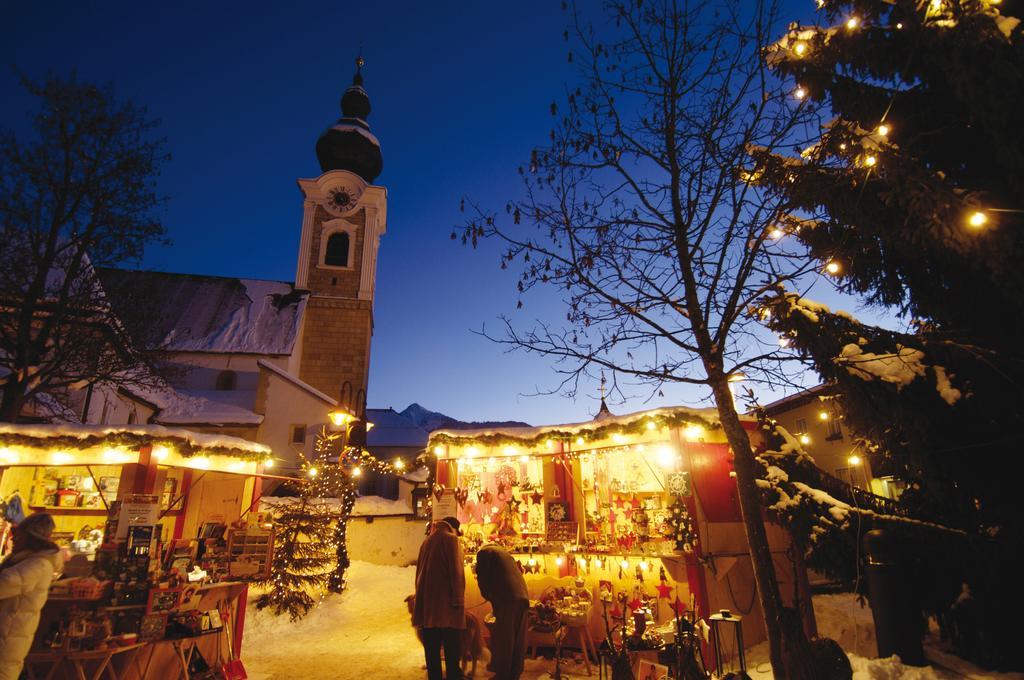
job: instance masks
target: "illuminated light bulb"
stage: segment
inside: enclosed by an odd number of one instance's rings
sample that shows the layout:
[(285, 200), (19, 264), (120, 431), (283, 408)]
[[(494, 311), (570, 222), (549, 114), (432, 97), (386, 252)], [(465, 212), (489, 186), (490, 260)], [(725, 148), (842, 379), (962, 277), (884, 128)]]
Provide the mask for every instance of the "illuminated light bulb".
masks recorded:
[(868, 167), (874, 167), (877, 163), (877, 158), (873, 155), (867, 155), (864, 159), (864, 165)]
[(657, 427), (656, 423), (652, 420), (648, 420), (646, 424), (646, 429), (650, 431), (654, 431)]
[(516, 447), (512, 446), (506, 446), (503, 450), (504, 454), (510, 456), (515, 455), (517, 451)]
[(156, 459), (161, 461), (166, 459), (169, 455), (169, 451), (167, 447), (161, 446), (155, 446), (152, 451), (153, 455)]
[(240, 470), (244, 467), (245, 463), (242, 461), (234, 461), (230, 464), (230, 468), (236, 470)]
[(499, 508), (496, 506), (492, 506), (491, 511), (492, 514), (496, 514), (499, 512)]
[(616, 443), (622, 443), (625, 441), (625, 437), (619, 433), (614, 433), (612, 436), (613, 441)]
[(781, 228), (775, 227), (777, 228), (772, 229), (769, 235), (773, 240), (778, 240), (784, 237), (785, 233)]
[(640, 561), (639, 565), (642, 571), (648, 571), (650, 568), (650, 564), (645, 560), (641, 560), (643, 561)]
[(624, 570), (629, 568), (629, 563), (627, 559), (623, 559), (620, 563), (620, 567)]
[(521, 455), (519, 459), (521, 463), (528, 463), (530, 459), (528, 455)]
[(854, 455), (850, 455), (848, 459), (848, 463), (852, 466), (858, 466), (862, 462), (860, 457), (855, 454)]
[(602, 567), (602, 563), (601, 559), (595, 557), (593, 562), (595, 568), (600, 568)]
[(860, 24), (860, 20), (855, 16), (851, 16), (846, 23), (846, 28), (850, 30), (855, 30)]
[(576, 559), (578, 566), (582, 567), (585, 566), (586, 562), (585, 558), (581, 557), (577, 557)]
[(404, 461), (400, 458), (395, 460), (394, 464), (393, 464), (396, 469), (400, 470), (404, 470), (405, 466), (405, 465)]
[(550, 449), (554, 447), (555, 442), (551, 439), (547, 439), (545, 442), (546, 447)]
[(686, 441), (695, 441), (702, 437), (704, 433), (704, 429), (699, 425), (688, 425), (684, 430), (683, 434)]
[(536, 559), (532, 557), (530, 557), (527, 562), (530, 567), (536, 566)]
[(0, 460), (9, 463), (15, 463), (18, 461), (18, 457), (16, 453), (10, 449), (3, 446), (0, 450)]
[(896, 28), (899, 30), (901, 30), (903, 28), (903, 24), (900, 22), (896, 24)]
[(53, 453), (52, 458), (54, 464), (61, 465), (71, 462), (73, 458), (71, 454), (61, 451)]
[(800, 438), (799, 439), (800, 443), (805, 445), (809, 444), (811, 440), (809, 436), (807, 434), (803, 434), (798, 437)]
[(353, 468), (352, 472), (352, 476), (356, 477), (360, 477), (362, 475), (362, 471), (360, 467), (359, 468), (358, 466)]
[(797, 100), (802, 100), (808, 95), (807, 91), (804, 87), (800, 86), (794, 90), (793, 95)]
[(272, 458), (268, 458), (264, 460), (263, 465), (265, 469), (273, 468), (275, 463), (273, 459)]
[(330, 412), (328, 415), (332, 423), (337, 427), (347, 424), (351, 420), (355, 420), (354, 416), (347, 412), (339, 410)]
[(672, 467), (676, 459), (675, 452), (668, 446), (660, 446), (657, 452), (657, 461), (660, 466), (667, 468)]
[(840, 143), (839, 148), (841, 150), (846, 150), (847, 146), (848, 145), (844, 142), (842, 143)]
[(827, 411), (820, 411), (818, 415), (819, 419), (823, 421), (825, 421), (829, 420), (829, 415)]
[(555, 560), (555, 564), (560, 567), (562, 566), (564, 562), (564, 558), (562, 556), (558, 556)]
[(191, 459), (190, 462), (191, 466), (194, 467), (204, 469), (208, 468), (210, 465), (209, 459), (204, 456), (199, 456)]
[(309, 467), (307, 474), (311, 477), (315, 477), (318, 473), (318, 471), (316, 467), (311, 467), (310, 469)]
[(794, 43), (793, 48), (794, 53), (799, 57), (801, 57), (805, 55), (808, 49), (808, 45), (802, 41), (798, 41)]
[(478, 456), (478, 448), (470, 446), (466, 449), (465, 456), (472, 458)]
[(576, 444), (580, 446), (581, 446), (584, 444), (584, 440), (582, 437), (578, 437), (576, 440)]
[(988, 221), (987, 215), (982, 211), (975, 211), (970, 214), (967, 221), (970, 226), (975, 228), (979, 228), (985, 225)]
[(443, 447), (439, 445), (434, 447), (433, 452), (436, 457), (441, 457), (444, 453), (444, 447)]
[(838, 274), (841, 270), (841, 266), (837, 261), (831, 260), (825, 264), (825, 270), (830, 274)]
[(885, 137), (889, 134), (890, 130), (890, 126), (886, 124), (882, 124), (878, 126), (877, 131), (880, 136)]

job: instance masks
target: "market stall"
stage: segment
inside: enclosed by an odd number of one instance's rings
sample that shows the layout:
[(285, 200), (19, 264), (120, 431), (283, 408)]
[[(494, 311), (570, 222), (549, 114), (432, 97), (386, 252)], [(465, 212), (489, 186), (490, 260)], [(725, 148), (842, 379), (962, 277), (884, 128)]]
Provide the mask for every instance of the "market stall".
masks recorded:
[[(672, 639), (679, 616), (708, 620), (712, 612), (729, 609), (747, 645), (758, 643), (765, 635), (732, 476), (731, 454), (714, 409), (663, 408), (620, 416), (607, 415), (586, 423), (479, 430), (443, 430), (432, 433), (429, 446), (437, 461), (432, 500), (435, 519), (454, 514), (463, 524), (468, 570), (475, 550), (487, 543), (499, 543), (508, 548), (523, 569), (538, 619), (547, 614), (572, 623), (563, 644), (583, 650), (588, 638), (601, 643), (610, 627), (620, 625), (637, 649), (655, 652)], [(785, 596), (791, 603), (800, 572), (787, 557), (788, 540), (781, 528), (769, 526), (770, 539)], [(482, 603), (471, 574), (467, 572), (467, 607)], [(744, 422), (756, 444), (758, 434), (753, 420)], [(539, 631), (540, 644), (550, 644)], [(543, 621), (532, 627), (542, 632)]]
[(28, 674), (41, 677), (99, 677), (101, 673), (120, 678), (177, 678), (182, 670), (234, 662), (241, 649), (248, 581), (268, 575), (273, 548), (273, 528), (263, 516), (251, 511), (259, 499), (262, 475), (273, 462), (268, 447), (234, 437), (204, 434), (154, 425), (113, 427), (60, 425), (0, 425), (0, 497), (4, 505), (3, 535), (20, 514), (44, 511), (53, 515), (56, 526), (54, 539), (66, 554), (64, 577), (54, 582), (26, 666)]

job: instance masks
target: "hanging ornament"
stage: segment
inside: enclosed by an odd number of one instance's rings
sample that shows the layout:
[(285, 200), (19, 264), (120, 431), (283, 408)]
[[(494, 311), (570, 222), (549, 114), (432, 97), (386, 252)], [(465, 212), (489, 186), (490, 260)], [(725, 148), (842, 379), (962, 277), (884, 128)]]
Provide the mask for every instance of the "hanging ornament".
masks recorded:
[(658, 599), (669, 599), (673, 590), (673, 587), (669, 585), (664, 580), (661, 583), (655, 586), (655, 587), (658, 592)]
[(535, 491), (530, 497), (533, 504), (540, 504), (543, 500), (543, 494), (539, 491)]
[(668, 524), (668, 531), (665, 536), (674, 541), (676, 550), (688, 553), (693, 553), (697, 547), (698, 538), (695, 528), (695, 523), (687, 510), (685, 502), (681, 496), (677, 496), (669, 507)]

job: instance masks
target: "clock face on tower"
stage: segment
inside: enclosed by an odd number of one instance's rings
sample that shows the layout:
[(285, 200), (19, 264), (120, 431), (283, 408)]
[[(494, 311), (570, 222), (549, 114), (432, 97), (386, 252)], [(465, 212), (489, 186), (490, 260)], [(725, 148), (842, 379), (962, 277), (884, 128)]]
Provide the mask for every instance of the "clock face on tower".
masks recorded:
[(332, 207), (340, 211), (348, 211), (356, 201), (351, 193), (347, 188), (343, 187), (335, 189), (330, 192), (329, 201)]

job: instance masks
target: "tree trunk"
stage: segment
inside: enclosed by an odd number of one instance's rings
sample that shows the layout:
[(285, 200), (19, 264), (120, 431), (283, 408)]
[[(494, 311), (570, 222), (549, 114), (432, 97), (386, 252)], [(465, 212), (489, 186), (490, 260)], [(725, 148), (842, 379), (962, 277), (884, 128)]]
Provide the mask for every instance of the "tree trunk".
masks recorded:
[(0, 394), (0, 422), (16, 422), (24, 402), (24, 389), (22, 384), (12, 378), (3, 384), (2, 394)]
[(719, 372), (709, 376), (723, 429), (734, 456), (734, 464), (739, 501), (750, 553), (755, 580), (764, 617), (769, 645), (771, 667), (776, 680), (789, 680), (784, 662), (781, 617), (781, 597), (773, 564), (761, 509), (761, 496), (756, 484), (756, 466), (749, 438), (738, 416), (726, 376)]

